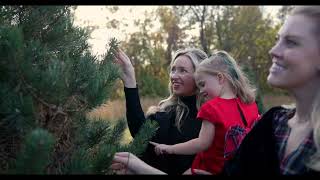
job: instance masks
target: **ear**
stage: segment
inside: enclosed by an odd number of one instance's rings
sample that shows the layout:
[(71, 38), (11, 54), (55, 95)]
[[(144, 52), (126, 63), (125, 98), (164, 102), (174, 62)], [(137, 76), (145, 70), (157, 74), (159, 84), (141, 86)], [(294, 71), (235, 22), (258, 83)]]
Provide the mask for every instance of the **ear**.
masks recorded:
[(224, 84), (225, 80), (225, 78), (223, 74), (222, 73), (218, 73), (217, 75), (219, 84), (222, 84), (220, 85)]

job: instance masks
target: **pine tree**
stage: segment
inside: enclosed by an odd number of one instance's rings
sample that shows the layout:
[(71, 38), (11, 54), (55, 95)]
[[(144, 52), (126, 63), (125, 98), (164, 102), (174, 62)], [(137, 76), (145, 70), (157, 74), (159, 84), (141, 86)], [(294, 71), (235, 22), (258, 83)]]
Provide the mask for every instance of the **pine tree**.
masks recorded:
[(88, 29), (77, 27), (73, 25), (72, 7), (66, 6), (2, 6), (0, 10), (0, 21), (2, 25), (0, 29), (0, 159), (0, 173), (37, 174), (86, 174), (109, 173), (108, 168), (115, 151), (129, 151), (139, 155), (144, 150), (149, 138), (153, 135), (156, 129), (156, 123), (149, 121), (142, 126), (140, 136), (136, 137), (132, 143), (126, 146), (121, 146), (119, 142), (126, 125), (126, 120), (121, 120), (115, 125), (101, 119), (91, 120), (86, 119), (86, 113), (105, 102), (110, 96), (114, 82), (119, 76), (118, 69), (112, 62), (118, 43), (114, 38), (108, 45), (109, 49), (101, 60), (91, 54), (89, 45), (87, 41), (90, 33)]

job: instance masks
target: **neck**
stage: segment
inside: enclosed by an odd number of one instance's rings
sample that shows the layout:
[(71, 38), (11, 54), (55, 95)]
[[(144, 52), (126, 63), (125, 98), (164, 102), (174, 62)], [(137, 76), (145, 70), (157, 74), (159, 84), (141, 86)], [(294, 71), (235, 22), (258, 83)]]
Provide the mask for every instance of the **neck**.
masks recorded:
[(225, 84), (226, 85), (222, 88), (221, 92), (222, 90), (221, 96), (220, 94), (220, 98), (227, 99), (231, 99), (236, 98), (236, 95), (232, 90), (229, 85)]
[(312, 85), (310, 84), (308, 88), (306, 85), (306, 87), (298, 89), (291, 91), (296, 101), (296, 112), (294, 116), (295, 119), (296, 117), (297, 122), (303, 122), (310, 121), (311, 118), (310, 117), (313, 107), (314, 100), (319, 90), (319, 85)]
[(196, 104), (196, 95), (191, 95), (189, 96), (182, 96), (180, 97), (181, 101), (182, 101), (187, 105), (188, 104), (193, 105), (191, 104)]

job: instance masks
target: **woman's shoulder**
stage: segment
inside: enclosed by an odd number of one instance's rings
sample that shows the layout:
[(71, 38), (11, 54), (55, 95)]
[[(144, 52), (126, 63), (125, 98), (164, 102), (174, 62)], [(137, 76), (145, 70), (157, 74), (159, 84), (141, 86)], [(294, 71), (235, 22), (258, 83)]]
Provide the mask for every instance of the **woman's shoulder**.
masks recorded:
[(293, 116), (295, 112), (295, 108), (286, 106), (276, 106), (271, 108), (266, 112), (262, 116), (269, 119), (270, 117), (273, 121), (278, 122), (286, 121)]
[(286, 124), (289, 118), (290, 119), (292, 117), (295, 111), (295, 109), (283, 107), (284, 106), (277, 106), (269, 109), (269, 110), (262, 114), (261, 118), (260, 119), (256, 124), (255, 126), (261, 127), (262, 128), (271, 127), (272, 129), (276, 127), (278, 127), (279, 124)]

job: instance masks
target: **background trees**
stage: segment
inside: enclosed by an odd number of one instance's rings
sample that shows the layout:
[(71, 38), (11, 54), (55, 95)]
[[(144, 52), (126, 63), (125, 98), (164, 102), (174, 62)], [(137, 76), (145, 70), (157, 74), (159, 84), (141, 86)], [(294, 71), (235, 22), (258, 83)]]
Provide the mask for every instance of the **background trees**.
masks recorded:
[(202, 49), (210, 55), (216, 50), (224, 50), (232, 54), (241, 66), (247, 70), (250, 75), (253, 82), (259, 89), (259, 94), (271, 93), (276, 91), (266, 84), (266, 78), (271, 62), (268, 53), (272, 46), (282, 18), (288, 13), (290, 8), (283, 7), (278, 13), (279, 18), (268, 15), (262, 6), (161, 6), (152, 11), (145, 14), (141, 21), (137, 21), (136, 24), (140, 29), (136, 32), (127, 34), (127, 38), (121, 42), (121, 47), (127, 52), (134, 62), (142, 95), (149, 96), (164, 96), (163, 87), (166, 87), (168, 81), (167, 70), (168, 65), (175, 50), (186, 47), (197, 47)]

